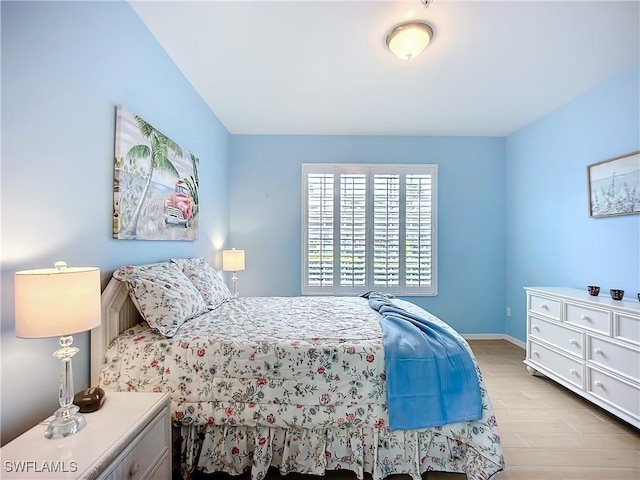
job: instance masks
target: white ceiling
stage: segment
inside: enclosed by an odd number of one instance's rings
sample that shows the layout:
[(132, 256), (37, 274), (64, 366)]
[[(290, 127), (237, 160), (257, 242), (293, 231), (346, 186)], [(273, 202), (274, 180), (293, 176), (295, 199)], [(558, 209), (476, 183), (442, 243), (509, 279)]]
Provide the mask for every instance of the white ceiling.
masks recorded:
[[(426, 9), (419, 0), (337, 1), (235, 1), (130, 1), (132, 7), (226, 128), (235, 134), (430, 135), (506, 136), (640, 61), (640, 1), (468, 1), (436, 0)], [(393, 25), (409, 19), (423, 19), (433, 27), (434, 40), (420, 56), (408, 61), (397, 58), (386, 49), (384, 38)]]

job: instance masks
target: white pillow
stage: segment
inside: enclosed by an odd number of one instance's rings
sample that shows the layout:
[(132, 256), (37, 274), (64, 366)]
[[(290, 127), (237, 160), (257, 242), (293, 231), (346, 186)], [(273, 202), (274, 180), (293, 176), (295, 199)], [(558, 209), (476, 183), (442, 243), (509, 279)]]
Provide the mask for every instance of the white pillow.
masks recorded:
[(208, 308), (213, 309), (233, 297), (230, 290), (218, 274), (217, 271), (206, 262), (204, 257), (193, 258), (171, 259), (189, 279), (194, 285), (203, 297)]
[(120, 268), (113, 273), (114, 278), (127, 282), (130, 295), (139, 312), (150, 326), (166, 337), (174, 336), (179, 327), (187, 321), (207, 311), (207, 307), (202, 296), (188, 278), (172, 263), (166, 262), (156, 264), (137, 266), (128, 265)]

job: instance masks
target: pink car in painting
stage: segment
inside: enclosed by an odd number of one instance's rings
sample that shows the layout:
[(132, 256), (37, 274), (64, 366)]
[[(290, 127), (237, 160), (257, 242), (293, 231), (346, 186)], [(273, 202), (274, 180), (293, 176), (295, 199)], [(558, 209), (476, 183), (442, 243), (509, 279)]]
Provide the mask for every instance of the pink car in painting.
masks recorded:
[(190, 194), (186, 184), (183, 180), (177, 180), (173, 194), (165, 200), (163, 218), (165, 224), (169, 224), (180, 225), (188, 228), (191, 219), (193, 215), (193, 199)]

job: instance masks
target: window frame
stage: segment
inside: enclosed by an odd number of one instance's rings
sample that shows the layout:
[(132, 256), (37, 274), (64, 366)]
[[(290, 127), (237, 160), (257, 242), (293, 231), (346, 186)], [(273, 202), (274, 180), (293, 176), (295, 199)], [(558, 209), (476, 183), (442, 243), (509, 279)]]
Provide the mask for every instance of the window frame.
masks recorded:
[[(370, 290), (401, 296), (436, 296), (438, 292), (437, 243), (438, 225), (438, 164), (376, 164), (302, 163), (302, 218), (301, 247), (302, 251), (301, 280), (302, 295), (358, 295)], [(430, 237), (430, 270), (431, 280), (429, 286), (406, 286), (406, 251), (403, 259), (403, 251), (400, 247), (400, 285), (391, 287), (374, 286), (374, 247), (373, 232), (374, 200), (373, 196), (374, 188), (373, 177), (377, 174), (401, 175), (403, 185), (405, 175), (422, 175), (426, 174), (431, 176), (431, 195), (430, 200), (431, 214)], [(366, 278), (365, 285), (357, 286), (340, 286), (340, 235), (335, 235), (339, 230), (340, 220), (339, 195), (341, 174), (360, 174), (366, 173), (366, 245), (365, 250)], [(308, 179), (309, 174), (333, 174), (333, 222), (333, 285), (309, 285), (308, 264), (309, 188)], [(407, 237), (406, 230), (402, 225), (406, 223), (406, 197), (401, 193), (400, 214), (400, 231), (404, 233), (400, 240), (401, 244), (406, 242)], [(402, 191), (406, 193), (406, 188), (402, 186)]]

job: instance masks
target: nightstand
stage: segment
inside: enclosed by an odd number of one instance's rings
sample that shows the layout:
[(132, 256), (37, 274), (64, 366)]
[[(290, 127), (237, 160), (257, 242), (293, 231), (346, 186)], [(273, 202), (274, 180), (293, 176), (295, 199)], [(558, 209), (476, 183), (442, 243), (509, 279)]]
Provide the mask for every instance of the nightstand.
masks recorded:
[(1, 471), (0, 479), (88, 479), (111, 480), (132, 479), (139, 480), (154, 479), (165, 480), (171, 478), (170, 396), (165, 393), (141, 393), (107, 392), (105, 403), (99, 411), (85, 414), (87, 426), (76, 434), (62, 439), (50, 440), (43, 437), (49, 418), (0, 448)]

